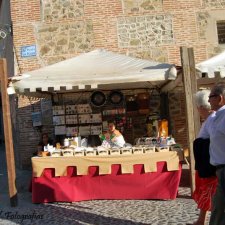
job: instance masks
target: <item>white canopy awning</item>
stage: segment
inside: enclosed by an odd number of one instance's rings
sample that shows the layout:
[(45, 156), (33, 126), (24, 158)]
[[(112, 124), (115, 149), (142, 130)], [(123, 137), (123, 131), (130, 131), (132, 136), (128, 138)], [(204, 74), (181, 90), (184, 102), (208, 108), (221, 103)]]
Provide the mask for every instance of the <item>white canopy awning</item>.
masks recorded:
[(32, 71), (22, 74), (22, 76), (16, 76), (12, 78), (14, 86), (19, 92), (23, 92), (27, 90), (31, 92), (36, 92), (36, 90), (47, 91), (51, 90), (58, 91), (64, 88), (64, 90), (106, 88), (104, 89), (127, 88), (148, 88), (156, 84), (163, 84), (166, 80), (175, 79), (177, 74), (174, 65), (139, 59), (115, 53), (100, 49), (98, 49), (61, 62)]
[(214, 78), (217, 73), (221, 78), (224, 78), (225, 76), (225, 51), (207, 60), (197, 64), (196, 67), (197, 70), (200, 77), (205, 77)]

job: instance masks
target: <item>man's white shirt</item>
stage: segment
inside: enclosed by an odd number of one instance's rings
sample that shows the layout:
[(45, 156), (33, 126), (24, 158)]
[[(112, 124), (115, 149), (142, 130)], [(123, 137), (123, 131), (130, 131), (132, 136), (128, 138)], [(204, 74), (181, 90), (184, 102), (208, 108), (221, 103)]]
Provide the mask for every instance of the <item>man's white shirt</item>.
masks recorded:
[(215, 113), (215, 117), (213, 117), (210, 128), (209, 127), (210, 137), (210, 163), (213, 165), (218, 165), (225, 164), (225, 106), (223, 106)]

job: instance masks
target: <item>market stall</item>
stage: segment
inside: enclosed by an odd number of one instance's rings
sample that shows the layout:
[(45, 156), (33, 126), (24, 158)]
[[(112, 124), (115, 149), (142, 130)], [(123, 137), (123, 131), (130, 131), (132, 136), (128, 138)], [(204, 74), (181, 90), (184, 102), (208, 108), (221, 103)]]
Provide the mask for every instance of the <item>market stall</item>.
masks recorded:
[(225, 61), (224, 63), (225, 57), (225, 51), (223, 51), (223, 52), (215, 56), (197, 64), (196, 67), (199, 77), (215, 78), (215, 77), (218, 73), (222, 79), (223, 78), (225, 77)]
[(223, 82), (225, 77), (225, 51), (222, 52), (204, 61), (197, 64), (196, 65), (196, 72), (198, 80), (198, 87), (201, 88), (208, 88), (212, 87), (215, 83), (219, 82)]
[[(176, 68), (172, 65), (142, 60), (102, 50), (96, 50), (65, 61), (30, 72), (21, 76), (12, 78), (13, 86), (22, 94), (33, 95), (50, 94), (57, 104), (52, 106), (55, 135), (73, 136), (73, 132), (77, 136), (98, 135), (104, 130), (104, 117), (111, 116), (115, 117), (116, 114), (127, 114), (132, 115), (132, 110), (139, 112), (134, 117), (149, 115), (149, 109), (145, 107), (150, 92), (136, 93), (143, 102), (136, 108), (132, 106), (134, 95), (130, 96), (124, 95), (123, 90), (152, 89), (176, 78)], [(181, 147), (178, 153), (167, 146), (166, 137), (169, 131), (158, 133), (158, 119), (153, 119), (149, 124), (150, 130), (155, 132), (153, 137), (158, 140), (152, 147), (158, 147), (158, 151), (147, 153), (145, 147), (139, 145), (133, 141), (136, 147), (143, 147), (139, 155), (133, 148), (129, 149), (130, 155), (124, 155), (123, 149), (119, 149), (120, 154), (112, 156), (110, 148), (105, 156), (99, 155), (98, 150), (93, 149), (97, 156), (88, 156), (86, 148), (83, 155), (78, 157), (76, 147), (80, 147), (77, 141), (71, 156), (65, 159), (62, 152), (57, 156), (36, 157), (32, 158), (33, 174), (32, 188), (33, 194), (33, 202), (66, 201), (76, 201), (90, 199), (149, 199), (153, 198), (162, 199), (175, 199), (181, 173), (179, 154), (183, 154)], [(65, 98), (62, 105), (56, 96), (61, 93), (69, 98), (71, 92), (80, 93), (90, 92), (89, 98), (96, 111), (91, 111), (92, 107), (88, 106), (88, 102), (76, 104), (69, 101), (65, 105)], [(126, 124), (128, 132), (132, 121), (124, 117), (117, 124)], [(99, 110), (105, 101), (106, 96), (108, 103), (115, 106), (115, 109), (106, 108)], [(86, 163), (85, 173), (79, 173), (79, 162), (89, 162), (93, 163)], [(111, 174), (108, 169), (105, 174), (106, 168), (98, 164), (104, 159), (107, 163), (107, 168), (112, 168)], [(63, 173), (57, 173), (61, 161), (69, 164), (63, 165)], [(96, 98), (97, 88), (103, 103)], [(128, 171), (124, 170), (126, 166), (129, 160), (131, 165)], [(116, 194), (110, 190), (114, 188), (121, 190)], [(62, 141), (59, 145), (63, 150), (65, 146), (64, 147)], [(166, 152), (160, 152), (166, 145)], [(170, 164), (171, 157), (176, 160)], [(78, 194), (86, 189), (85, 194)], [(144, 125), (138, 129), (145, 130)], [(125, 194), (128, 185), (130, 190)], [(155, 188), (165, 185), (162, 189)], [(164, 142), (160, 139), (162, 134)], [(44, 153), (49, 149), (43, 149)], [(140, 123), (140, 118), (136, 123)], [(55, 176), (53, 173), (55, 168)]]
[[(196, 82), (195, 77), (195, 73), (191, 74), (189, 69), (194, 69), (194, 63), (193, 50), (181, 46), (181, 52), (182, 58), (183, 76), (176, 77), (175, 67), (171, 65), (154, 62), (150, 62), (145, 60), (136, 60), (132, 58), (124, 56), (118, 55), (117, 56), (109, 52), (99, 50), (83, 55), (75, 60), (73, 59), (38, 70), (12, 78), (13, 84), (12, 87), (11, 82), (8, 88), (8, 94), (10, 89), (12, 94), (13, 85), (17, 89), (23, 94), (37, 96), (45, 96), (42, 94), (57, 93), (68, 91), (79, 91), (94, 90), (94, 88), (105, 89), (109, 90), (116, 89), (145, 87), (147, 88), (156, 86), (160, 88), (161, 91), (166, 91), (174, 89), (177, 85), (182, 82), (181, 78), (186, 79), (192, 79), (194, 85)], [(193, 104), (192, 101), (192, 94), (196, 91), (190, 83), (184, 82), (186, 101), (187, 101), (186, 106), (188, 118), (188, 130), (191, 135), (194, 129), (193, 116), (189, 117), (192, 113)], [(103, 71), (103, 73), (96, 73), (97, 69), (92, 66), (95, 65), (100, 68), (109, 68), (110, 72)], [(194, 136), (188, 137), (190, 150), (192, 154), (191, 146)], [(86, 60), (84, 64), (79, 61), (87, 57), (91, 60), (90, 61)], [(194, 185), (194, 177), (192, 172), (192, 188)], [(87, 69), (86, 72), (80, 70), (80, 66), (83, 66), (83, 70)], [(135, 75), (130, 79), (129, 75)], [(170, 80), (176, 80), (173, 82), (167, 82)], [(99, 64), (95, 61), (99, 59)], [(127, 70), (128, 74), (123, 71)], [(120, 71), (122, 65), (122, 73)], [(224, 67), (223, 61), (222, 66)], [(97, 74), (100, 75), (96, 77)], [(66, 79), (61, 79), (63, 77)]]

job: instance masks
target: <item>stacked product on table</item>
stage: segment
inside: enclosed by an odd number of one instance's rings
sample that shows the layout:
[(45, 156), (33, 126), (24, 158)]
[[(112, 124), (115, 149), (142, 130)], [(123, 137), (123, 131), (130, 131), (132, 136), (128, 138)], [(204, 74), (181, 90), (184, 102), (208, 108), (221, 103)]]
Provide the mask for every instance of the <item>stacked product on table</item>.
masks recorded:
[(63, 146), (57, 145), (55, 149), (53, 146), (48, 146), (44, 149), (44, 153), (38, 155), (41, 156), (51, 156), (55, 157), (62, 156), (94, 156), (99, 155), (97, 156), (116, 155), (141, 154), (147, 154), (155, 152), (181, 151), (183, 150), (180, 145), (175, 143), (174, 139), (170, 137), (164, 138), (146, 137), (148, 138), (140, 138), (136, 140), (136, 145), (132, 146), (119, 148), (115, 147), (111, 148), (107, 148), (102, 146), (94, 147), (79, 147), (77, 143), (72, 141), (73, 142), (65, 141), (65, 146)]

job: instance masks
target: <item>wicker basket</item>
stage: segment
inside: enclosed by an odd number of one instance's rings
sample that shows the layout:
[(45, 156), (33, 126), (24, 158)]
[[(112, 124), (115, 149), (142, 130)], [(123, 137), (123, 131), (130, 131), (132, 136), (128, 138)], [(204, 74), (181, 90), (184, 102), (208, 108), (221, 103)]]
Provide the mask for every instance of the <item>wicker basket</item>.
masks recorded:
[(61, 150), (56, 150), (52, 152), (51, 151), (51, 156), (54, 157), (60, 157), (62, 155)]
[(133, 154), (143, 154), (143, 148), (141, 147), (134, 147), (132, 148)]
[(101, 150), (97, 150), (99, 156), (100, 155), (109, 155), (109, 150), (107, 149), (99, 149)]
[(69, 156), (67, 157), (72, 156), (74, 155), (74, 150), (72, 149), (68, 149), (70, 148), (62, 150), (62, 155), (65, 156)]
[(170, 148), (169, 146), (162, 146), (160, 147), (156, 147), (156, 150), (159, 152), (169, 152)]
[(95, 150), (86, 150), (85, 152), (86, 156), (95, 156), (97, 151)]
[(132, 154), (132, 148), (122, 148), (121, 150), (121, 154), (126, 155)]
[(85, 151), (81, 150), (82, 151), (76, 151), (75, 149), (74, 154), (74, 156), (84, 156), (85, 155)]
[(111, 155), (120, 155), (121, 153), (120, 149), (111, 149), (109, 150), (110, 154)]
[(147, 154), (150, 153), (154, 153), (156, 149), (156, 147), (154, 146), (148, 146), (143, 149), (145, 154), (146, 152)]
[(171, 145), (170, 147), (171, 151), (182, 151), (183, 150), (180, 146), (176, 145)]

